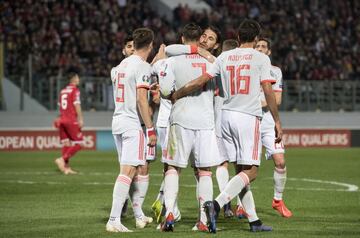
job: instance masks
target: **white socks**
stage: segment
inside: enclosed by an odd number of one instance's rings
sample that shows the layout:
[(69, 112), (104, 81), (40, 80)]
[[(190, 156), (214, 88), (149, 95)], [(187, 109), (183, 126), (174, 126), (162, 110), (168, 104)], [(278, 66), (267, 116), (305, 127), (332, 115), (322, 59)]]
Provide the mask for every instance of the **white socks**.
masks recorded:
[(198, 197), (200, 212), (200, 221), (206, 224), (207, 220), (206, 214), (204, 210), (203, 205), (206, 201), (212, 201), (213, 197), (213, 192), (212, 173), (211, 171), (200, 171), (199, 173), (198, 192)]
[(112, 207), (110, 215), (110, 221), (115, 222), (116, 220), (120, 220), (121, 214), (122, 209), (126, 199), (129, 192), (130, 185), (132, 181), (128, 176), (124, 175), (119, 175), (115, 183), (113, 191), (113, 198)]
[(218, 184), (220, 192), (222, 192), (224, 189), (229, 180), (229, 173), (227, 168), (221, 165), (217, 167), (216, 172), (216, 177)]
[(286, 182), (287, 176), (286, 166), (284, 169), (280, 169), (275, 167), (274, 172), (273, 179), (274, 177), (274, 199), (277, 200), (282, 200), (282, 198)]
[(142, 205), (144, 201), (148, 189), (149, 183), (149, 175), (136, 175), (133, 180), (132, 187), (131, 200), (135, 218), (140, 218), (145, 215), (144, 214), (142, 210)]
[(249, 179), (247, 175), (243, 172), (240, 172), (229, 181), (226, 186), (224, 190), (219, 194), (215, 200), (217, 201), (221, 209), (225, 204), (229, 202), (243, 190), (243, 188), (249, 184)]
[(239, 196), (241, 197), (242, 204), (245, 211), (248, 216), (248, 221), (251, 222), (258, 220), (260, 220), (259, 219), (256, 212), (255, 205), (252, 192), (250, 189), (250, 185), (247, 185), (241, 192)]
[(166, 209), (166, 217), (170, 212), (174, 214), (174, 209), (175, 203), (177, 199), (177, 195), (179, 190), (179, 176), (177, 171), (173, 169), (169, 169), (165, 174), (164, 183), (164, 197)]

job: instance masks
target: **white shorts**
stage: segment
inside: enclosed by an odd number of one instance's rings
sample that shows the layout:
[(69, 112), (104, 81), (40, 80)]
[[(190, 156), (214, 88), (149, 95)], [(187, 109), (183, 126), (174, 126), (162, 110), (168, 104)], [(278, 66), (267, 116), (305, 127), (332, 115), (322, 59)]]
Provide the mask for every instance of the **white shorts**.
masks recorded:
[(167, 153), (168, 135), (169, 127), (158, 127), (157, 129), (158, 141), (160, 145), (162, 153), (162, 162), (166, 159)]
[(263, 145), (266, 149), (265, 157), (267, 160), (272, 159), (272, 155), (275, 154), (281, 154), (285, 153), (285, 151), (284, 146), (282, 141), (279, 143), (275, 143), (275, 131), (274, 126), (275, 128), (275, 123), (270, 112), (269, 111), (265, 113), (264, 112), (263, 118), (261, 124), (261, 140)]
[(145, 146), (145, 136), (142, 130), (129, 130), (121, 134), (114, 134), (114, 139), (118, 154), (118, 158), (120, 165), (129, 165), (134, 166), (145, 165), (145, 152), (144, 154)]
[(214, 129), (206, 130), (197, 130), (187, 129), (175, 124), (170, 126), (167, 156), (163, 162), (176, 167), (185, 168), (187, 167), (189, 158), (191, 153), (193, 154), (194, 160), (192, 164), (199, 168), (210, 167), (219, 165), (221, 162)]
[(260, 130), (260, 118), (252, 115), (234, 111), (223, 110), (222, 119), (222, 133), (227, 156), (229, 161), (236, 161), (237, 164), (244, 165), (254, 165), (259, 166), (260, 164), (261, 149)]

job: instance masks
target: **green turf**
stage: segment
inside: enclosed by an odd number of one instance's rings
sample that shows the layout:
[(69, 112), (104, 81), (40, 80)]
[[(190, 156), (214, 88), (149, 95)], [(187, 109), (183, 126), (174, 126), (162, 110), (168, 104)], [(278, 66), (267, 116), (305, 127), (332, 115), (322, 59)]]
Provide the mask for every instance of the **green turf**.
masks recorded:
[[(190, 228), (194, 225), (197, 215), (196, 210), (194, 179), (190, 168), (184, 171), (179, 183), (187, 186), (180, 186), (179, 203), (182, 214), (182, 221), (176, 225), (175, 232), (170, 234), (157, 231), (155, 223), (149, 227), (131, 234), (111, 234), (104, 232), (111, 205), (113, 184), (118, 173), (118, 164), (115, 152), (109, 153), (82, 151), (72, 159), (72, 166), (82, 172), (80, 176), (63, 176), (57, 171), (53, 162), (58, 153), (52, 152), (0, 153), (0, 237), (144, 237), (148, 238), (173, 236), (178, 237), (190, 236), (195, 237), (213, 236), (209, 234), (192, 232)], [(249, 232), (247, 221), (241, 220), (220, 218), (217, 227), (223, 229), (214, 236), (219, 237), (345, 237), (360, 237), (360, 192), (345, 192), (343, 186), (313, 180), (332, 181), (360, 186), (360, 149), (289, 149), (286, 154), (289, 178), (284, 196), (287, 204), (295, 215), (289, 219), (281, 218), (271, 207), (273, 191), (272, 176), (273, 165), (271, 161), (263, 161), (258, 178), (252, 186), (258, 214), (264, 223), (273, 226), (274, 232), (253, 234)], [(161, 179), (161, 165), (158, 161), (151, 165), (151, 182), (144, 206), (145, 213), (150, 215), (150, 207), (156, 195)], [(131, 215), (122, 222), (130, 228), (134, 230), (134, 220)], [(214, 190), (216, 196), (218, 192), (217, 186)], [(303, 178), (312, 180), (303, 182)]]

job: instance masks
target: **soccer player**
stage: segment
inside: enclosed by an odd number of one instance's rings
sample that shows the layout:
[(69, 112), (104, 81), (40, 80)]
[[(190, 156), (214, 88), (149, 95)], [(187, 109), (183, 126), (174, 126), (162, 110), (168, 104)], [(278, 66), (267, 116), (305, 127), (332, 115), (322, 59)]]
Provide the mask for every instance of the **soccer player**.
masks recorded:
[[(123, 54), (125, 58), (131, 56), (134, 52), (133, 38), (132, 35), (129, 35), (125, 38), (122, 53)], [(128, 197), (125, 201), (123, 208), (122, 207), (121, 217), (126, 217), (128, 205), (129, 198)]]
[[(169, 118), (172, 105), (170, 100), (160, 97), (160, 105), (156, 125), (157, 134), (162, 153), (162, 157), (161, 161), (165, 160), (167, 155), (167, 151), (169, 124)], [(161, 45), (157, 54), (154, 58), (152, 67), (152, 71), (153, 77), (158, 78), (165, 73), (164, 71), (167, 62), (167, 58), (165, 52), (165, 45)], [(163, 191), (164, 185), (164, 179), (161, 184), (159, 192), (156, 199), (153, 203), (151, 207), (154, 213), (157, 222), (161, 223), (162, 216), (162, 212), (164, 201)], [(178, 208), (177, 201), (174, 208), (174, 214), (175, 223), (181, 219), (181, 214)], [(158, 83), (156, 86), (158, 90), (159, 88)], [(157, 229), (161, 228), (160, 223)]]
[[(215, 129), (217, 138), (218, 146), (220, 153), (222, 163), (217, 167), (216, 172), (216, 177), (218, 184), (220, 192), (224, 189), (229, 179), (228, 166), (229, 162), (237, 162), (235, 161), (228, 161), (227, 159), (226, 152), (223, 141), (221, 126), (221, 114), (223, 103), (224, 97), (222, 84), (220, 76), (215, 77), (217, 88), (214, 100), (215, 118)], [(222, 52), (228, 51), (238, 47), (239, 43), (233, 39), (228, 39), (223, 42), (222, 47)], [(231, 209), (231, 204), (230, 202), (224, 205), (224, 217), (229, 218), (233, 217), (233, 213)]]
[[(186, 45), (176, 44), (165, 47), (165, 52), (167, 56), (177, 56), (187, 54), (191, 54), (198, 53), (208, 60), (210, 62), (214, 61), (213, 56), (210, 52), (215, 54), (221, 43), (221, 33), (219, 29), (214, 26), (210, 25), (205, 29), (201, 35), (199, 45)], [(157, 127), (160, 144), (162, 145), (163, 159), (166, 158), (167, 148), (167, 141), (169, 118), (170, 113), (171, 109), (171, 103), (169, 100), (162, 98), (161, 101), (160, 108), (158, 116)], [(154, 203), (153, 202), (152, 208), (159, 222), (161, 218), (161, 212), (163, 201), (163, 190), (164, 180), (161, 185), (159, 193)], [(165, 60), (158, 60), (152, 67), (161, 74), (162, 73), (161, 69), (165, 67), (166, 63)], [(198, 230), (203, 231), (208, 228), (199, 221), (198, 221), (192, 229), (193, 230)], [(175, 222), (181, 219), (181, 214), (179, 210), (176, 202), (174, 209)], [(194, 170), (197, 185), (196, 190), (196, 198), (198, 198), (198, 178), (197, 171), (198, 171), (195, 167)], [(163, 56), (159, 58), (165, 58)], [(165, 140), (161, 139), (164, 138)]]
[[(213, 194), (211, 173), (210, 168), (219, 164), (219, 154), (216, 142), (216, 137), (214, 127), (214, 112), (213, 107), (214, 87), (213, 82), (209, 82), (202, 88), (196, 91), (188, 97), (182, 98), (173, 105), (170, 116), (170, 126), (167, 156), (165, 160), (164, 196), (166, 209), (165, 220), (162, 225), (162, 231), (172, 231), (174, 224), (174, 208), (179, 188), (179, 173), (182, 167), (186, 169), (190, 153), (193, 153), (194, 159), (192, 162), (197, 169), (199, 178), (198, 198), (201, 208), (205, 200), (211, 199)], [(197, 54), (175, 56), (168, 59), (165, 71), (163, 75), (159, 80), (160, 84), (160, 89), (163, 95), (169, 95), (173, 88), (179, 88), (186, 84), (190, 79), (203, 74), (210, 65), (209, 61)], [(182, 40), (184, 44), (194, 46), (198, 45), (202, 31), (200, 27), (194, 24), (187, 24), (184, 28), (182, 34)], [(200, 221), (206, 224), (206, 216), (204, 212), (201, 212)]]
[(260, 164), (259, 155), (261, 151), (260, 128), (260, 120), (262, 116), (260, 93), (261, 88), (263, 89), (268, 106), (275, 122), (276, 137), (274, 142), (279, 143), (282, 138), (282, 130), (274, 94), (271, 84), (274, 80), (270, 73), (271, 63), (269, 57), (259, 52), (254, 49), (257, 40), (260, 33), (260, 25), (255, 21), (246, 19), (239, 25), (238, 36), (240, 47), (223, 53), (217, 58), (213, 67), (197, 79), (191, 81), (181, 88), (173, 93), (171, 97), (174, 102), (178, 100), (201, 87), (215, 76), (221, 75), (225, 99), (222, 109), (222, 133), (227, 155), (230, 161), (236, 157), (237, 165), (237, 175), (232, 178), (227, 184), (224, 190), (218, 195), (214, 201), (206, 201), (204, 205), (208, 220), (208, 227), (210, 232), (216, 233), (216, 218), (221, 208), (233, 198), (239, 194), (248, 216), (250, 231), (272, 231), (271, 227), (263, 225), (256, 213), (253, 197), (250, 189), (249, 184), (256, 179), (258, 167)]
[(122, 52), (122, 54), (126, 57), (127, 57), (131, 56), (134, 52), (134, 48), (133, 39), (132, 35), (130, 35), (126, 37), (124, 41), (124, 46)]
[(60, 108), (60, 117), (55, 120), (54, 124), (59, 130), (60, 138), (62, 145), (62, 156), (56, 159), (55, 162), (60, 171), (66, 175), (71, 174), (76, 174), (78, 173), (70, 168), (69, 164), (70, 158), (74, 156), (81, 148), (81, 144), (83, 143), (83, 135), (81, 129), (84, 123), (83, 118), (81, 107), (80, 94), (78, 87), (80, 80), (78, 74), (74, 72), (70, 72), (68, 75), (69, 83), (65, 88), (61, 90), (58, 103)]
[[(288, 218), (292, 216), (292, 212), (287, 208), (283, 200), (283, 193), (285, 188), (287, 173), (284, 155), (285, 152), (283, 143), (274, 143), (275, 133), (274, 129), (275, 123), (270, 113), (265, 99), (262, 94), (262, 101), (263, 117), (261, 125), (261, 138), (263, 146), (266, 148), (266, 152), (265, 156), (267, 160), (273, 159), (274, 165), (274, 172), (273, 176), (274, 182), (274, 195), (272, 205), (272, 207), (280, 213), (284, 217)], [(281, 104), (283, 84), (282, 74), (281, 69), (277, 67), (272, 65), (271, 68), (271, 73), (276, 80), (276, 83), (271, 86), (275, 94), (276, 101), (277, 105)], [(271, 41), (267, 38), (260, 38), (256, 45), (256, 49), (261, 52), (269, 56), (271, 55)]]
[[(148, 100), (148, 92), (151, 73), (151, 67), (146, 61), (152, 49), (154, 37), (154, 33), (150, 29), (144, 28), (138, 28), (133, 33), (134, 46), (135, 50), (133, 54), (125, 59), (117, 66), (111, 70), (111, 79), (113, 83), (115, 107), (112, 124), (112, 130), (119, 157), (120, 169), (120, 173), (115, 183), (113, 193), (113, 202), (109, 220), (106, 225), (106, 230), (110, 232), (132, 232), (128, 229), (121, 223), (121, 212), (132, 182), (139, 166), (144, 166), (146, 162), (144, 151), (146, 147), (145, 140), (151, 146), (156, 146), (156, 135), (150, 115)], [(151, 222), (144, 215), (139, 217), (135, 214), (136, 220), (140, 219), (147, 223)], [(140, 115), (146, 127), (146, 139), (141, 126)], [(133, 207), (140, 205), (133, 202)]]

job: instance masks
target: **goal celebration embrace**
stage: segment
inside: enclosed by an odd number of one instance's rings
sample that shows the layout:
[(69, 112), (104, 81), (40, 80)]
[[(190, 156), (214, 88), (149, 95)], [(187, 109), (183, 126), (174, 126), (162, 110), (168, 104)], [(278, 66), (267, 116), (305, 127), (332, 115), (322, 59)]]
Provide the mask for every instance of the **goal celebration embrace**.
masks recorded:
[[(272, 231), (271, 221), (261, 221), (250, 185), (257, 177), (261, 177), (260, 166), (263, 146), (266, 160), (273, 160), (274, 197), (269, 197), (275, 213), (285, 218), (292, 218), (292, 212), (285, 204), (283, 195), (286, 189), (287, 169), (284, 155), (285, 151), (282, 139), (283, 132), (278, 111), (282, 96), (283, 84), (281, 69), (271, 64), (271, 39), (263, 36), (260, 24), (254, 20), (244, 19), (238, 27), (237, 38), (226, 40), (217, 27), (210, 25), (203, 29), (195, 23), (188, 23), (182, 27), (179, 44), (161, 45), (154, 57), (150, 57), (153, 50), (156, 34), (150, 28), (141, 28), (135, 29), (125, 43), (122, 53), (126, 56), (118, 65), (114, 65), (110, 73), (115, 107), (112, 122), (112, 132), (118, 155), (119, 173), (114, 185), (111, 210), (106, 226), (107, 232), (132, 232), (145, 227), (151, 223), (158, 222), (157, 229), (162, 232), (176, 231), (177, 224), (182, 222), (184, 212), (179, 205), (179, 191), (182, 171), (190, 166), (194, 176), (193, 184), (196, 195), (197, 210), (192, 210), (197, 216), (189, 230), (213, 233), (217, 232), (217, 221), (223, 208), (225, 218), (247, 219), (250, 232), (261, 232)], [(155, 160), (160, 160), (163, 165), (162, 180), (156, 198), (152, 198), (147, 195), (152, 173), (151, 167)], [(124, 225), (121, 219), (127, 216), (129, 205), (133, 210), (135, 221), (135, 230)], [(151, 208), (154, 214), (145, 214), (143, 207), (145, 199), (156, 199)], [(213, 177), (217, 182), (220, 193), (214, 190)], [(160, 158), (156, 159), (156, 145), (158, 145)], [(67, 172), (66, 168), (58, 165), (60, 170)], [(231, 204), (233, 198), (237, 205)]]

